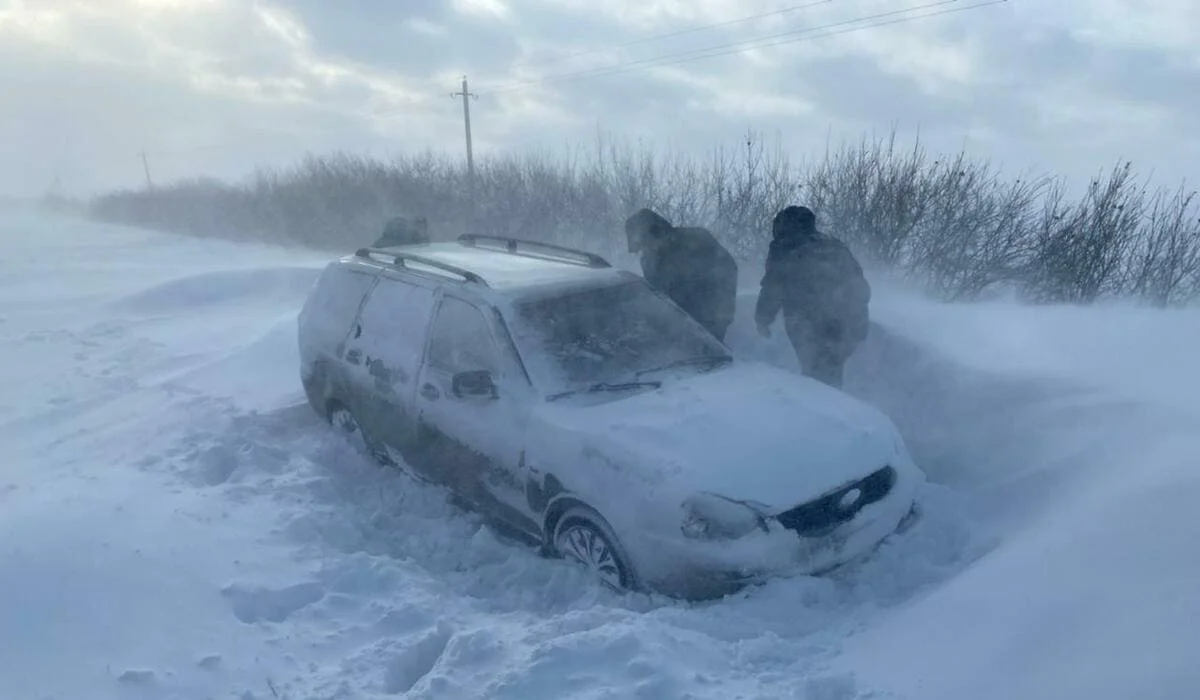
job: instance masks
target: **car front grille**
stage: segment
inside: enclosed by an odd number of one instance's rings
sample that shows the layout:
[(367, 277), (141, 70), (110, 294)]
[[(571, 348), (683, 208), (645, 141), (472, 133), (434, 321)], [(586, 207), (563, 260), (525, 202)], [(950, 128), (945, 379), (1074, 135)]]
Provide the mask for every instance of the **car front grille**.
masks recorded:
[[(853, 518), (863, 508), (884, 498), (890, 491), (895, 482), (897, 472), (889, 465), (860, 480), (846, 485), (822, 497), (778, 514), (774, 517), (786, 528), (806, 537), (820, 537)], [(858, 490), (858, 497), (852, 499), (850, 495), (853, 490)]]

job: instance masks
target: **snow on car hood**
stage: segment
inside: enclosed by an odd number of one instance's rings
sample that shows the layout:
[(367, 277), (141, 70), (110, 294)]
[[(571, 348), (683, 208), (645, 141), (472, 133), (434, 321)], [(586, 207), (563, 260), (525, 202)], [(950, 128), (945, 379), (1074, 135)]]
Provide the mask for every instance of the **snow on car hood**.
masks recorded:
[(682, 377), (664, 374), (662, 389), (634, 393), (605, 395), (605, 399), (591, 405), (548, 405), (543, 420), (579, 438), (585, 447), (609, 454), (617, 461), (634, 460), (640, 463), (621, 466), (646, 469), (686, 490), (711, 492), (734, 499), (756, 501), (780, 510), (791, 507), (887, 465), (897, 449), (895, 429), (890, 420), (875, 408), (805, 377), (763, 364), (738, 362), (720, 370)]

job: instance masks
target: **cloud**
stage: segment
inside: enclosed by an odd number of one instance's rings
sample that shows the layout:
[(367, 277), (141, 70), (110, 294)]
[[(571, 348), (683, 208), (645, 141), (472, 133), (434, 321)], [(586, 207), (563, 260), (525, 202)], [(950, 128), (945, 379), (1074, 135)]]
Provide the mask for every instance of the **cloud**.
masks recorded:
[(534, 148), (551, 151), (594, 139), (597, 129), (698, 152), (737, 142), (748, 129), (780, 134), (783, 145), (801, 157), (823, 149), (827, 138), (856, 140), (866, 131), (898, 128), (936, 148), (962, 148), (1014, 168), (1039, 168), (1082, 179), (1124, 156), (1167, 179), (1181, 180), (1200, 148), (1192, 117), (1200, 106), (1200, 47), (1194, 42), (1200, 5), (1189, 0), (1074, 0), (1014, 2), (875, 28), (862, 19), (922, 7), (881, 21), (976, 4), (965, 0), (931, 8), (932, 0), (755, 0), (434, 0), (400, 3), (382, 0), (9, 0), (0, 13), (0, 192), (31, 193), (62, 172), (65, 186), (83, 192), (138, 183), (142, 148), (164, 178), (210, 173), (226, 176), (250, 172), (256, 165), (292, 162), (305, 152), (342, 148), (381, 154), (434, 148), (457, 156), (462, 150), (461, 108), (451, 97), (463, 74), (471, 78), (474, 142), (480, 153)]
[(455, 10), (463, 15), (505, 19), (510, 16), (511, 12), (507, 4), (501, 0), (451, 0)]

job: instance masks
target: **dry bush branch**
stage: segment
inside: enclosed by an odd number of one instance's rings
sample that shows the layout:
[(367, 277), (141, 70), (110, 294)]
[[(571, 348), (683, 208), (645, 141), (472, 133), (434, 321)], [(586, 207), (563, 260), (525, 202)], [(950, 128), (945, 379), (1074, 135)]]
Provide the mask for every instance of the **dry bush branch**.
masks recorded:
[(307, 157), (290, 169), (260, 171), (240, 185), (197, 178), (151, 189), (114, 192), (91, 201), (88, 211), (96, 219), (192, 235), (262, 240), (341, 251), (374, 241), (389, 217), (408, 214), (428, 216), (434, 237), (449, 238), (470, 230), (567, 243), (612, 256), (624, 254), (623, 219), (641, 206), (655, 208), (678, 225), (709, 226), (750, 271), (762, 262), (774, 213), (787, 204), (806, 204), (817, 212), (823, 228), (847, 241), (866, 260), (889, 267), (949, 301), (975, 299), (997, 288), (1012, 288), (1034, 301), (1088, 303), (1107, 297), (1130, 296), (1158, 305), (1186, 303), (1200, 296), (1200, 215), (1195, 192), (1158, 190), (1149, 196), (1126, 162), (1094, 181), (1079, 201), (1068, 201), (1062, 183), (1043, 177), (1005, 179), (989, 165), (962, 154), (931, 159), (917, 139), (910, 148), (898, 147), (895, 135), (841, 146), (806, 168), (795, 167), (781, 147), (751, 133), (735, 148), (717, 148), (701, 159), (598, 137), (593, 147), (561, 158), (538, 154), (477, 158), (474, 180), (457, 161), (429, 153), (405, 155), (386, 161), (340, 153)]

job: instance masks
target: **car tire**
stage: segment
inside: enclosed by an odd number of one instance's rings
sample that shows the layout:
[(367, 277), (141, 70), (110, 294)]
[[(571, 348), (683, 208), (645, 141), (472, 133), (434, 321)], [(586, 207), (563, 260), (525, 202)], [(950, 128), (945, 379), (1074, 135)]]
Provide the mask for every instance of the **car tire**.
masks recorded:
[(361, 426), (360, 422), (351, 410), (343, 404), (335, 401), (330, 406), (328, 418), (332, 426), (351, 440), (355, 447), (365, 452), (380, 464), (390, 465), (392, 461), (383, 446), (369, 438)]
[(597, 512), (585, 506), (572, 506), (560, 517), (554, 526), (549, 549), (555, 555), (574, 562), (585, 567), (605, 585), (619, 592), (634, 590), (636, 583), (628, 558), (611, 528)]

